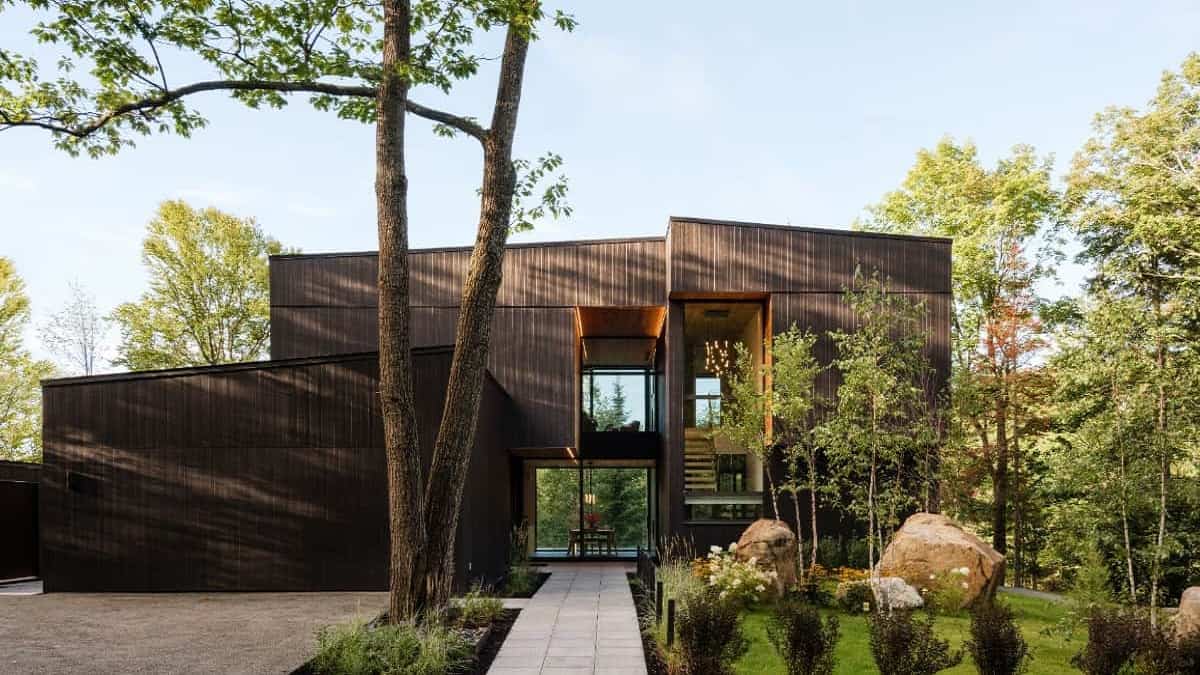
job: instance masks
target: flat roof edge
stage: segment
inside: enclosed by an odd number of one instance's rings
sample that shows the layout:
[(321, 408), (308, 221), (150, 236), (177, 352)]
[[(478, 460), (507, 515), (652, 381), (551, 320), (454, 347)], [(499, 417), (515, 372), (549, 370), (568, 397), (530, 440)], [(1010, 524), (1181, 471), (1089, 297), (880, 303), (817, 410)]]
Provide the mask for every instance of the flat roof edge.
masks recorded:
[[(213, 373), (222, 373), (252, 370), (264, 370), (283, 367), (366, 360), (378, 357), (378, 351), (367, 351), (340, 354), (257, 361), (163, 369), (58, 378), (48, 378), (40, 381), (41, 387), (56, 387), (109, 382), (151, 379), (161, 379)], [(453, 352), (453, 344), (412, 348), (413, 354), (418, 356)]]
[(811, 226), (800, 226), (695, 217), (679, 216), (668, 216), (668, 232), (672, 223), (690, 223), (736, 227), (744, 227), (781, 230), (854, 237), (866, 237), (895, 239), (905, 241), (926, 241), (936, 243), (952, 244), (953, 238), (924, 235), (914, 235)]
[[(647, 236), (643, 237), (626, 237), (534, 242), (512, 243), (506, 245), (506, 249), (520, 249), (550, 247), (560, 247), (584, 245), (594, 245), (628, 243), (665, 242), (665, 236)], [(278, 254), (269, 256), (272, 259), (336, 258), (341, 257), (370, 257), (379, 255), (377, 250), (366, 251)], [(449, 246), (445, 247), (410, 248), (409, 253), (464, 252), (472, 250), (474, 246)]]

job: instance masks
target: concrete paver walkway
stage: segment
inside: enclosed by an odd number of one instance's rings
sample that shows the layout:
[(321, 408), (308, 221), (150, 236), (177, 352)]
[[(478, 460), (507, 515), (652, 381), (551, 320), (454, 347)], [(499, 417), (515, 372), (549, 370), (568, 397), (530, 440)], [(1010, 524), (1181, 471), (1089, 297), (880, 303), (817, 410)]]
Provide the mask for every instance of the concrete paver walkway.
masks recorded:
[(571, 563), (547, 566), (551, 576), (520, 613), (489, 671), (489, 675), (645, 674), (646, 670), (636, 613), (626, 574), (632, 569), (623, 563)]

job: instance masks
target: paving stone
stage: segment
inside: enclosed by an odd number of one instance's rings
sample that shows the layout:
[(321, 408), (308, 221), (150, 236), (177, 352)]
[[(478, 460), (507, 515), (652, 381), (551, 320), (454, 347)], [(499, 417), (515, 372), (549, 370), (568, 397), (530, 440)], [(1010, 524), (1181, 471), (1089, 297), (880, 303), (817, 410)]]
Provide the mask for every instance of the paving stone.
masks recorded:
[(527, 603), (496, 658), (488, 675), (553, 675), (611, 673), (642, 675), (646, 673), (637, 618), (626, 576), (627, 566), (608, 563), (584, 564), (548, 566), (552, 576)]

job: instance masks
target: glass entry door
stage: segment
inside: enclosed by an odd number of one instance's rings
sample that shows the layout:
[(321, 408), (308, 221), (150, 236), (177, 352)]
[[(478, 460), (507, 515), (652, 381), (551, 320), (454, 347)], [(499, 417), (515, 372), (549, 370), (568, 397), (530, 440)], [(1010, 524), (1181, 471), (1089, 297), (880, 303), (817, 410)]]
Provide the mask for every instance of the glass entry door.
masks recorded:
[(651, 497), (653, 484), (652, 469), (648, 467), (604, 466), (587, 463), (583, 468), (552, 466), (534, 468), (534, 484), (536, 492), (534, 522), (535, 556), (576, 558), (633, 556), (638, 547), (648, 548), (650, 543), (652, 510)]

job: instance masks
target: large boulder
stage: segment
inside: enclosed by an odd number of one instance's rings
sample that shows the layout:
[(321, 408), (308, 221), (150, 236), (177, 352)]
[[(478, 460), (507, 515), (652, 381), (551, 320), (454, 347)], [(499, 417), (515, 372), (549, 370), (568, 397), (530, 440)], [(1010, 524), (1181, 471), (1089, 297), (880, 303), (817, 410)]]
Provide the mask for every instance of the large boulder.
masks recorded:
[(789, 526), (782, 520), (760, 519), (751, 524), (743, 533), (737, 543), (735, 555), (738, 560), (747, 561), (754, 557), (760, 566), (776, 572), (776, 591), (780, 593), (796, 584), (796, 538)]
[(950, 519), (940, 514), (917, 513), (907, 519), (885, 551), (879, 563), (880, 576), (896, 576), (917, 587), (928, 586), (930, 579), (941, 577), (956, 569), (965, 581), (963, 607), (970, 605), (980, 598), (991, 599), (1004, 578), (1005, 558), (989, 545)]
[(877, 606), (885, 610), (911, 610), (920, 608), (924, 605), (924, 601), (919, 592), (902, 578), (896, 577), (884, 577), (870, 581)]
[(1177, 636), (1181, 638), (1193, 635), (1200, 635), (1200, 586), (1194, 586), (1186, 589), (1181, 596), (1178, 612), (1174, 620), (1174, 626)]

